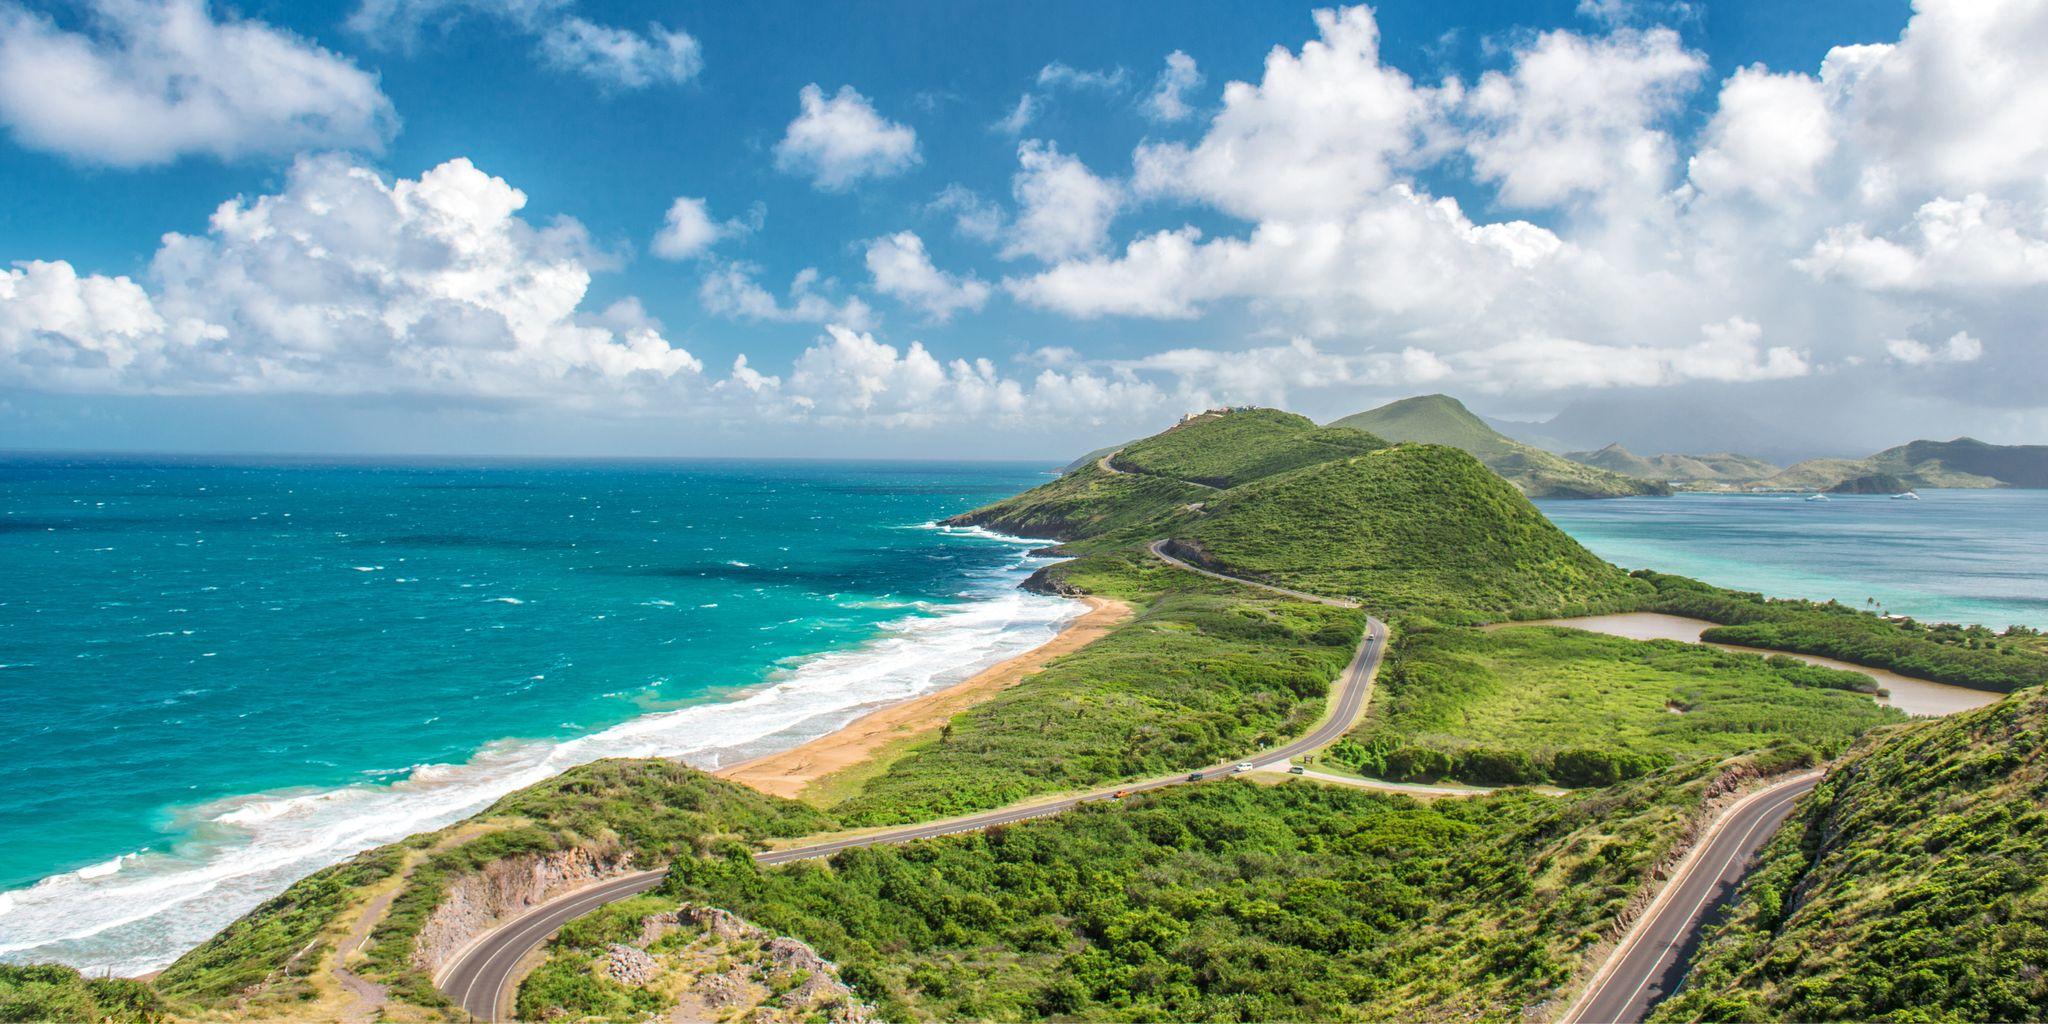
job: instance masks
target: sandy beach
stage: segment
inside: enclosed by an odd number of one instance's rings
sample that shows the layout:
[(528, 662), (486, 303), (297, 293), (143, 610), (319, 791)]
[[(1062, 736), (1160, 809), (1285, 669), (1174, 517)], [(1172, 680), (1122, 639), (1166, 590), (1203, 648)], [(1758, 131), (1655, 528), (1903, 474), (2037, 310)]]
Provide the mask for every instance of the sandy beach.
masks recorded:
[(773, 795), (794, 798), (818, 780), (862, 762), (891, 742), (941, 727), (955, 715), (1044, 668), (1051, 660), (1087, 645), (1130, 617), (1134, 610), (1125, 602), (1095, 597), (1083, 597), (1090, 610), (1070, 622), (1058, 635), (1043, 645), (1006, 660), (952, 686), (878, 709), (837, 731), (786, 750), (718, 769), (715, 774)]

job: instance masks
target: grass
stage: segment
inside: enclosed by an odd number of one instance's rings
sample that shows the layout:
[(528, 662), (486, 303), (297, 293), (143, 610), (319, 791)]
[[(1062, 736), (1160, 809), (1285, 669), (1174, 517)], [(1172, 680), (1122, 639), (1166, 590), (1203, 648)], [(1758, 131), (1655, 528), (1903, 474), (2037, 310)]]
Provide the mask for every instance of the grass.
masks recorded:
[(2042, 1020), (2048, 1012), (2048, 893), (2041, 882), (2048, 872), (2048, 693), (2035, 688), (1988, 707), (1874, 737), (1835, 769), (1764, 851), (1725, 924), (1710, 932), (1684, 989), (1655, 1013), (1657, 1020)]
[(1839, 751), (1856, 735), (1872, 726), (1904, 720), (1902, 714), (1852, 690), (1872, 687), (1864, 675), (1669, 641), (1638, 641), (1550, 627), (1518, 627), (1492, 632), (1447, 627), (1412, 632), (1401, 637), (1384, 669), (1365, 721), (1328, 755), (1375, 775), (1409, 782), (1449, 778), (1477, 784), (1554, 783), (1569, 786), (1603, 785), (1677, 762), (1719, 759), (1745, 751), (1798, 743), (1824, 754)]
[(900, 823), (984, 810), (1036, 796), (1198, 767), (1283, 742), (1308, 728), (1325, 711), (1329, 689), (1363, 633), (1362, 614), (1283, 598), (1166, 568), (1144, 556), (1099, 556), (1074, 565), (1062, 578), (1146, 603), (1132, 620), (956, 718), (939, 734), (912, 743), (883, 770), (858, 781), (858, 791), (830, 809), (845, 825), (866, 826)]
[(1671, 493), (1668, 485), (1573, 461), (1512, 439), (1494, 430), (1457, 400), (1443, 394), (1408, 398), (1334, 421), (1332, 427), (1348, 427), (1371, 432), (1390, 440), (1446, 445), (1467, 451), (1530, 497), (1598, 498)]
[(810, 941), (888, 1020), (1513, 1020), (1555, 1001), (1676, 841), (1720, 767), (1701, 762), (1593, 795), (1559, 799), (1522, 792), (1424, 805), (1402, 797), (1302, 782), (1262, 786), (1231, 780), (1135, 797), (983, 833), (847, 851), (829, 860), (765, 869), (741, 858), (695, 859), (680, 866), (663, 895), (724, 906), (770, 929)]
[(1633, 607), (1650, 589), (1594, 555), (1549, 522), (1522, 495), (1461, 450), (1435, 445), (1398, 445), (1358, 457), (1322, 464), (1233, 489), (1173, 532), (1173, 537), (1227, 570), (1314, 593), (1357, 596), (1380, 611), (1413, 613), (1450, 621), (1475, 621)]
[(2039, 631), (2016, 625), (2001, 633), (1979, 626), (1921, 623), (1909, 618), (1889, 618), (1836, 603), (1766, 598), (1756, 593), (1734, 591), (1675, 576), (1639, 570), (1635, 575), (1656, 588), (1649, 608), (1723, 624), (1702, 634), (1703, 640), (1823, 656), (1938, 682), (1996, 692), (2008, 692), (2048, 681), (2048, 650)]
[(170, 1009), (148, 983), (128, 979), (84, 978), (74, 968), (52, 964), (34, 965), (0, 965), (0, 1022), (89, 1021), (104, 1024), (150, 1024), (173, 1019)]
[(1324, 428), (1299, 415), (1271, 409), (1253, 409), (1196, 416), (1165, 432), (1127, 445), (1113, 458), (1113, 465), (1128, 472), (1166, 477), (1216, 488), (1227, 488), (1309, 465), (1359, 454), (1385, 446), (1386, 442), (1366, 432), (1343, 427)]

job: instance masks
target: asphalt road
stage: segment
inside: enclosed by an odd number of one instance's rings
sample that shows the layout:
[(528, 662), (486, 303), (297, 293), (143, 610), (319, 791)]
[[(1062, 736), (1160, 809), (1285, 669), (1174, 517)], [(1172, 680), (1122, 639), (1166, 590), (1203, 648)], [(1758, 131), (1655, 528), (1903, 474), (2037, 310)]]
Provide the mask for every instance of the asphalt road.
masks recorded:
[(1196, 566), (1167, 553), (1164, 547), (1169, 541), (1162, 539), (1149, 543), (1148, 550), (1156, 557), (1183, 570), (1224, 581), (1258, 588), (1293, 598), (1341, 608), (1359, 608), (1359, 601), (1328, 597), (1226, 575)]
[(1645, 1019), (1652, 1007), (1678, 988), (1698, 944), (1705, 919), (1726, 904), (1751, 866), (1755, 854), (1791, 814), (1798, 799), (1813, 789), (1821, 775), (1813, 772), (1764, 789), (1737, 805), (1649, 911), (1626, 936), (1605, 968), (1565, 1020), (1567, 1024), (1635, 1024)]
[[(535, 908), (475, 940), (438, 974), (435, 984), (473, 1018), (485, 1021), (508, 1020), (521, 962), (564, 924), (603, 905), (650, 890), (661, 883), (666, 871), (649, 871), (623, 877), (565, 895)], [(1190, 782), (1186, 776), (1178, 775), (1101, 789), (1084, 794), (962, 817), (754, 854), (755, 862), (767, 865), (824, 857), (855, 847), (897, 843), (983, 829), (1059, 813), (1087, 802), (1113, 799), (1118, 791), (1137, 793)], [(1346, 732), (1365, 707), (1389, 635), (1384, 622), (1368, 616), (1366, 633), (1337, 681), (1334, 704), (1330, 714), (1313, 731), (1290, 743), (1246, 758), (1256, 765), (1281, 763), (1334, 742)], [(1339, 607), (1357, 607), (1355, 603), (1296, 592), (1204, 571), (1165, 554), (1156, 541), (1152, 552), (1169, 563), (1198, 573)], [(1226, 777), (1235, 763), (1228, 762), (1203, 769), (1204, 782)]]

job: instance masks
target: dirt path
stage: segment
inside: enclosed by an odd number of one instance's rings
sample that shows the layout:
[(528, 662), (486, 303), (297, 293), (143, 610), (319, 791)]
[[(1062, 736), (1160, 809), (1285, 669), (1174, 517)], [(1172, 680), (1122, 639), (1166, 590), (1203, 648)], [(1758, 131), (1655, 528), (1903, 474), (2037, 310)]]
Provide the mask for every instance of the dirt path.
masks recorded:
[(375, 897), (363, 907), (348, 935), (336, 950), (332, 974), (348, 995), (338, 1018), (345, 1024), (375, 1024), (388, 994), (385, 986), (364, 979), (343, 965), (366, 945), (370, 934), (403, 886), (404, 878), (410, 874), (409, 870), (400, 876), (400, 883)]
[(1086, 596), (1089, 611), (1073, 621), (1052, 640), (945, 689), (876, 710), (837, 731), (794, 748), (719, 769), (714, 774), (773, 795), (794, 798), (815, 781), (865, 761), (888, 743), (944, 726), (953, 716), (1040, 671), (1053, 659), (1083, 647), (1131, 617), (1134, 609), (1122, 601)]

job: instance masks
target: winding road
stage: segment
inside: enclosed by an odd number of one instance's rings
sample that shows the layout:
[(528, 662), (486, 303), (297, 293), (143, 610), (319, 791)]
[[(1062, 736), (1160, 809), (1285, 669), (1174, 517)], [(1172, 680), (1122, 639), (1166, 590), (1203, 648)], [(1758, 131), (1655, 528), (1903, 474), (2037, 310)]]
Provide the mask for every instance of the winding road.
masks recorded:
[[(623, 876), (558, 897), (484, 933), (457, 954), (435, 977), (435, 985), (471, 1016), (484, 1022), (511, 1019), (512, 1002), (525, 964), (561, 925), (598, 907), (656, 888), (667, 875), (663, 869)], [(1087, 802), (1116, 799), (1116, 792), (1136, 793), (1197, 781), (1186, 775), (1173, 775), (971, 815), (755, 853), (756, 863), (772, 865), (828, 856), (855, 847), (904, 842), (990, 828), (1063, 812)], [(1293, 742), (1251, 756), (1250, 761), (1261, 766), (1281, 764), (1334, 742), (1346, 732), (1364, 710), (1389, 636), (1385, 622), (1369, 616), (1364, 636), (1335, 683), (1330, 713), (1311, 731)], [(1203, 570), (1164, 553), (1162, 540), (1149, 546), (1160, 559), (1189, 571), (1330, 606), (1356, 608), (1358, 603), (1295, 591)], [(1227, 777), (1234, 764), (1227, 762), (1200, 770), (1205, 782)]]
[(1678, 988), (1700, 939), (1704, 918), (1724, 905), (1733, 895), (1755, 855), (1792, 813), (1799, 798), (1812, 791), (1822, 777), (1817, 771), (1794, 776), (1743, 798), (1725, 812), (1690, 854), (1647, 911), (1630, 930), (1561, 1021), (1565, 1024), (1635, 1024), (1645, 1019), (1651, 1007)]

